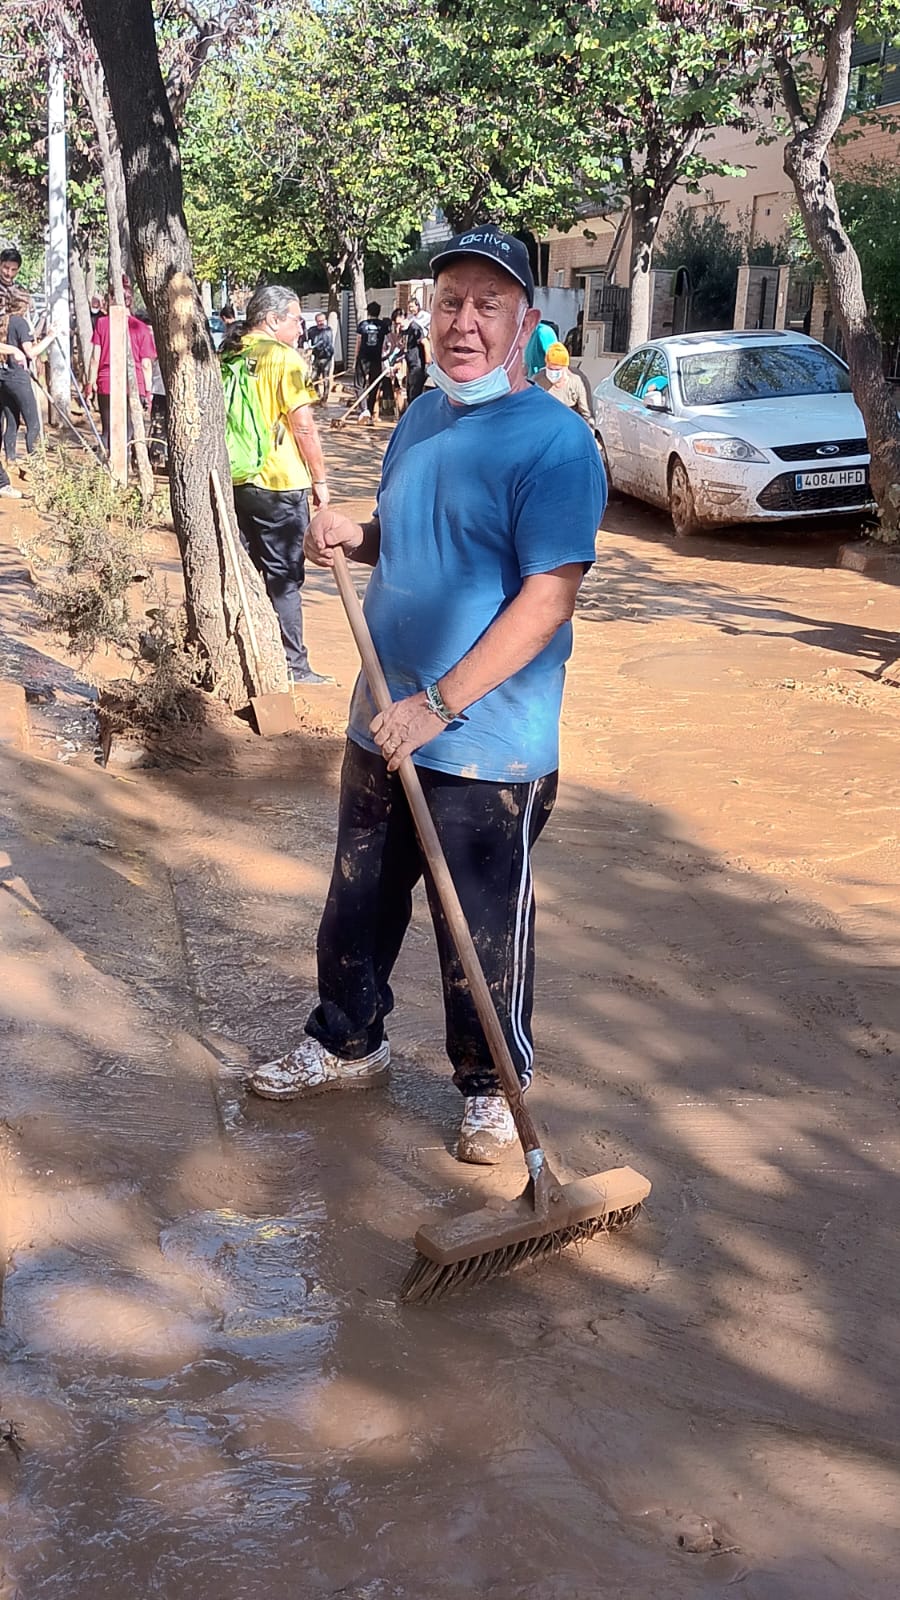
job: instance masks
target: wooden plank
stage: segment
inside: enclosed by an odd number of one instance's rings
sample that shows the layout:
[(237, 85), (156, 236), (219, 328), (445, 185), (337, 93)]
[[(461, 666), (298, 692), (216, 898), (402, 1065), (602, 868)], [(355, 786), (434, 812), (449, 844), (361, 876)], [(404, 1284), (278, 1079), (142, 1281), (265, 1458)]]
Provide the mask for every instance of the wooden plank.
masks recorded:
[(127, 378), (126, 357), (128, 330), (128, 312), (126, 307), (112, 304), (109, 306), (110, 340), (110, 470), (115, 481), (123, 485), (127, 482), (128, 466), (127, 422)]

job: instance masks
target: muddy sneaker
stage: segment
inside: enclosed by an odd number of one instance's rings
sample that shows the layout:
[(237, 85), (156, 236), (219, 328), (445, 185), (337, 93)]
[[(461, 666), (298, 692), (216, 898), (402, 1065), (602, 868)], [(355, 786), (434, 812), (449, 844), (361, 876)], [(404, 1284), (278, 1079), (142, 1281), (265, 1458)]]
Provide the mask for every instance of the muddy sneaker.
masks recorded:
[(495, 1095), (466, 1097), (464, 1114), (461, 1125), (457, 1149), (457, 1160), (475, 1164), (497, 1164), (517, 1141), (515, 1125), (505, 1095)]
[(254, 1070), (249, 1079), (249, 1087), (256, 1095), (273, 1100), (286, 1100), (302, 1096), (311, 1096), (332, 1090), (370, 1088), (387, 1080), (391, 1052), (387, 1040), (375, 1051), (360, 1060), (346, 1061), (332, 1054), (316, 1039), (307, 1036), (300, 1045), (279, 1059), (264, 1064)]

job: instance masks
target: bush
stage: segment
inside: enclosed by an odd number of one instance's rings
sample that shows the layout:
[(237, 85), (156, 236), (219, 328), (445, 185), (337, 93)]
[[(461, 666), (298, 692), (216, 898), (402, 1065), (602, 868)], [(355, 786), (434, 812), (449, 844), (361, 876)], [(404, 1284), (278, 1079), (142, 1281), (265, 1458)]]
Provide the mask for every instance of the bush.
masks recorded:
[(103, 467), (61, 449), (54, 456), (39, 452), (31, 462), (35, 505), (52, 523), (51, 548), (63, 573), (55, 583), (39, 588), (37, 596), (47, 627), (67, 637), (69, 649), (83, 664), (97, 649), (114, 647), (137, 653), (136, 629), (128, 603), (128, 593), (137, 571), (144, 569), (143, 531), (149, 522), (152, 508), (143, 508), (137, 490), (119, 490)]
[(890, 342), (900, 337), (900, 174), (895, 166), (873, 163), (850, 177), (837, 179), (836, 187), (841, 219), (860, 260), (864, 290), (869, 307), (885, 341)]
[(390, 269), (390, 284), (395, 284), (410, 280), (430, 279), (431, 275), (430, 261), (439, 251), (439, 245), (428, 248), (421, 248), (407, 255)]
[(731, 328), (733, 321), (738, 268), (742, 265), (774, 265), (787, 259), (784, 245), (767, 242), (751, 244), (746, 218), (737, 229), (717, 212), (681, 204), (675, 211), (664, 237), (656, 247), (654, 265), (663, 269), (686, 268), (690, 277), (692, 296), (689, 326), (701, 330)]

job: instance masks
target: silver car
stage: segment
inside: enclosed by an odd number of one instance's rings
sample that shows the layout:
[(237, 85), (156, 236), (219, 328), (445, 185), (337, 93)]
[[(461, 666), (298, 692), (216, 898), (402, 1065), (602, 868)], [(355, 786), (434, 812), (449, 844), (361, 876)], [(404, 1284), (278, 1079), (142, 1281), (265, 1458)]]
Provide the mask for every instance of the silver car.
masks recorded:
[(677, 535), (688, 536), (711, 526), (812, 517), (828, 513), (864, 513), (872, 509), (868, 447), (862, 416), (853, 399), (847, 365), (821, 343), (795, 332), (727, 332), (676, 336), (648, 342), (626, 357), (594, 390), (595, 427), (611, 487), (668, 509)]

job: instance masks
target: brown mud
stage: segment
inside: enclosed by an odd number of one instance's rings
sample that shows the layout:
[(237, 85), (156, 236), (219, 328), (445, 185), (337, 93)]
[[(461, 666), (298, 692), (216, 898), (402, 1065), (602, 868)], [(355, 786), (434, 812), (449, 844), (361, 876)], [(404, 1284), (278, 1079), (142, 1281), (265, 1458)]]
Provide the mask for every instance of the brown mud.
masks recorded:
[[(628, 1161), (653, 1179), (649, 1209), (627, 1232), (425, 1311), (395, 1302), (417, 1221), (517, 1189), (520, 1170), (461, 1169), (451, 1155), (460, 1106), (445, 1065), (435, 955), (422, 901), (397, 971), (393, 1077), (388, 1091), (284, 1106), (245, 1097), (242, 1071), (297, 1038), (314, 992), (314, 933), (330, 866), (342, 712), (354, 673), (353, 650), (328, 577), (311, 574), (305, 601), (313, 664), (341, 680), (319, 703), (312, 734), (271, 742), (214, 727), (198, 761), (119, 775), (95, 765), (86, 721), (82, 750), (64, 751), (56, 719), (78, 715), (87, 691), (52, 643), (27, 630), (11, 515), (2, 516), (1, 674), (57, 685), (56, 702), (35, 706), (31, 752), (0, 751), (3, 1259), (0, 1491), (2, 1599), (117, 1597), (415, 1600), (615, 1600), (619, 1599), (894, 1600), (898, 1554), (898, 1208), (897, 775), (900, 693), (877, 683), (879, 667), (896, 656), (897, 591), (831, 565), (845, 530), (740, 532), (677, 545), (663, 518), (627, 502), (614, 506), (580, 604), (565, 715), (562, 796), (538, 851), (537, 1117), (564, 1177)], [(366, 511), (384, 431), (326, 436), (343, 495)], [(21, 1456), (1, 1443), (8, 1422), (20, 1436)]]

